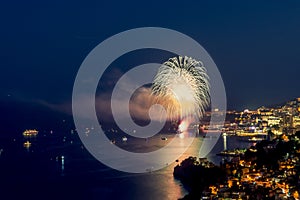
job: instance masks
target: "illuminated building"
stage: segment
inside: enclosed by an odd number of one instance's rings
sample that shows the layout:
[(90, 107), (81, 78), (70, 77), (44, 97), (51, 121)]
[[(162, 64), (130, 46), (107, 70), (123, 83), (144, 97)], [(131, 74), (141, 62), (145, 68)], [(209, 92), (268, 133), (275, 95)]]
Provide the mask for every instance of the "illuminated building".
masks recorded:
[(292, 123), (294, 128), (299, 127), (300, 127), (300, 116), (293, 116), (293, 120), (292, 118), (293, 122)]
[(281, 121), (279, 117), (271, 116), (269, 116), (267, 120), (269, 126), (279, 125)]

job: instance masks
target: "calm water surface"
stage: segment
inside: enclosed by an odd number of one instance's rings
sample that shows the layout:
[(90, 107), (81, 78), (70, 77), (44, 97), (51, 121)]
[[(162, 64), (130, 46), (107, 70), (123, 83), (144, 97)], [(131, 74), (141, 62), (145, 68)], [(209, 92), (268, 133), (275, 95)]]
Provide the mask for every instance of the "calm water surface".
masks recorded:
[[(107, 167), (95, 159), (85, 150), (76, 134), (48, 133), (40, 133), (36, 138), (25, 139), (21, 136), (17, 136), (13, 137), (7, 134), (3, 134), (0, 139), (0, 150), (3, 149), (0, 158), (0, 199), (9, 199), (22, 197), (24, 199), (68, 199), (72, 198), (79, 199), (150, 199), (177, 199), (184, 196), (187, 192), (180, 182), (173, 178), (173, 169), (177, 163), (175, 162), (160, 170), (155, 172), (140, 174), (133, 174), (120, 172)], [(236, 137), (227, 137), (225, 138), (221, 136), (212, 152), (208, 156), (209, 160), (218, 165), (222, 158), (214, 155), (225, 148), (229, 149), (240, 148), (247, 148), (253, 144), (242, 142)], [(196, 138), (191, 146), (178, 160), (182, 160), (191, 155), (197, 155), (204, 138)], [(31, 142), (31, 146), (28, 150), (22, 146), (27, 140)], [(157, 142), (154, 142), (156, 146), (163, 145), (162, 140)]]

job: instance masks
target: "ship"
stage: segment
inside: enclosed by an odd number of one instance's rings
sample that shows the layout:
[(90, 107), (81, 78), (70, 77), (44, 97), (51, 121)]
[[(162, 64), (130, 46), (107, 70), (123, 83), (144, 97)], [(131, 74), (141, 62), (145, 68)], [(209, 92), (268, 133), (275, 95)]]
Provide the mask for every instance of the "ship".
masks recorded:
[(244, 142), (248, 142), (255, 143), (265, 140), (265, 138), (259, 137), (242, 137), (241, 136), (240, 141)]
[(236, 135), (238, 136), (245, 137), (249, 137), (260, 136), (264, 136), (269, 135), (265, 132), (255, 131), (253, 132), (241, 130), (237, 130), (239, 131), (236, 131)]
[(258, 142), (264, 140), (264, 138), (263, 138), (251, 137), (253, 138), (249, 138), (248, 141), (251, 142)]
[(23, 144), (24, 148), (29, 149), (31, 147), (31, 143), (28, 141), (27, 141)]
[(233, 157), (237, 157), (243, 155), (244, 155), (244, 154), (246, 150), (244, 149), (237, 149), (233, 150), (228, 150), (220, 151), (222, 152), (215, 154), (218, 156), (222, 156)]
[(38, 131), (34, 129), (30, 129), (32, 130), (26, 130), (23, 132), (23, 136), (27, 137), (36, 136), (38, 133)]

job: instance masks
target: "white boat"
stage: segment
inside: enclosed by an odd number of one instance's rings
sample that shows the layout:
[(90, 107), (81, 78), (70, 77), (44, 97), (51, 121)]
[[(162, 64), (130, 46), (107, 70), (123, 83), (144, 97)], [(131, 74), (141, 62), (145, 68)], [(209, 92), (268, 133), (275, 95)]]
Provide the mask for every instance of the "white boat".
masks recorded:
[(125, 142), (129, 139), (125, 136), (123, 138), (122, 136), (122, 141)]
[(261, 138), (251, 137), (253, 138), (249, 138), (248, 141), (251, 142), (258, 142), (263, 140), (265, 139)]
[(28, 141), (27, 141), (23, 144), (24, 148), (29, 149), (31, 147), (31, 143)]

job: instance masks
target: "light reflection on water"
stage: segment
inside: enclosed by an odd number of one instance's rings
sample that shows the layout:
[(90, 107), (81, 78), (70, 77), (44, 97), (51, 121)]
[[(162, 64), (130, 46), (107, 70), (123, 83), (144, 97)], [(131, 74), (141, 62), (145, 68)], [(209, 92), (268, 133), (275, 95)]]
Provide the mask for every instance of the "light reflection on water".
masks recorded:
[[(184, 196), (188, 192), (181, 184), (178, 180), (174, 180), (173, 175), (173, 169), (178, 163), (175, 162), (163, 169), (157, 172), (155, 172), (144, 180), (150, 181), (150, 183), (144, 182), (144, 184), (140, 185), (140, 191), (144, 191), (148, 194), (151, 193), (148, 199), (156, 199), (160, 197), (163, 199), (177, 199)], [(220, 137), (218, 141), (212, 151), (208, 156), (209, 160), (217, 165), (222, 161), (222, 157), (216, 156), (216, 153), (219, 153), (220, 151), (228, 149), (229, 150), (237, 148), (248, 148), (254, 144), (250, 143), (241, 142), (239, 137), (233, 136), (223, 136), (225, 137)], [(199, 153), (199, 149), (203, 141), (202, 137), (196, 137), (193, 142), (189, 149), (179, 158), (179, 162), (190, 156), (195, 156), (197, 157)], [(139, 196), (143, 194), (138, 193), (137, 197), (141, 197)], [(146, 187), (149, 183), (152, 187)], [(145, 191), (145, 187), (149, 189)]]
[[(192, 155), (197, 157), (197, 155), (201, 141), (198, 137), (193, 142), (189, 149), (182, 155), (180, 157), (178, 162), (174, 161), (173, 163), (166, 163), (166, 167), (160, 170), (152, 172), (141, 174), (127, 174), (116, 177), (111, 177), (111, 179), (115, 179), (115, 184), (109, 188), (96, 188), (93, 191), (95, 197), (108, 198), (110, 199), (117, 198), (118, 194), (122, 194), (122, 199), (168, 199), (177, 199), (182, 197), (186, 195), (187, 191), (182, 185), (180, 181), (174, 179), (173, 174), (173, 170), (176, 165), (181, 161), (188, 157)], [(179, 148), (185, 148), (185, 144), (184, 140), (189, 140), (194, 139), (186, 134), (184, 138), (180, 140), (176, 146), (171, 149), (171, 154), (177, 154)], [(152, 140), (148, 141), (148, 146), (155, 145), (160, 147), (160, 148), (164, 146), (166, 142), (161, 140), (159, 135), (158, 140)], [(171, 137), (168, 135), (163, 135), (163, 137)], [(130, 149), (133, 151), (135, 149)]]
[[(184, 196), (188, 193), (187, 191), (178, 180), (174, 179), (173, 175), (173, 171), (174, 167), (179, 163), (175, 162), (169, 165), (165, 168), (158, 171), (144, 174), (130, 174), (123, 177), (117, 177), (121, 180), (116, 184), (120, 186), (114, 185), (110, 190), (102, 188), (98, 188), (98, 192), (94, 189), (95, 197), (104, 196), (102, 195), (106, 194), (105, 198), (117, 198), (118, 194), (122, 194), (123, 199), (144, 199), (148, 200), (153, 199), (176, 199), (180, 198)], [(243, 148), (247, 148), (254, 144), (241, 142), (238, 137), (230, 136), (231, 137), (225, 136), (225, 138), (221, 136), (212, 151), (208, 156), (208, 159), (212, 162), (218, 165), (223, 158), (214, 155), (225, 149)], [(203, 141), (203, 137), (196, 137), (193, 142), (189, 149), (179, 158), (179, 162), (190, 156), (194, 156), (198, 157), (200, 147)], [(180, 142), (177, 147), (180, 148)], [(177, 152), (175, 148), (173, 152)]]

